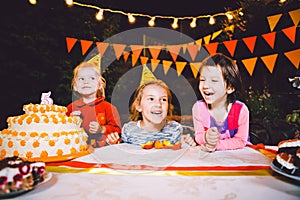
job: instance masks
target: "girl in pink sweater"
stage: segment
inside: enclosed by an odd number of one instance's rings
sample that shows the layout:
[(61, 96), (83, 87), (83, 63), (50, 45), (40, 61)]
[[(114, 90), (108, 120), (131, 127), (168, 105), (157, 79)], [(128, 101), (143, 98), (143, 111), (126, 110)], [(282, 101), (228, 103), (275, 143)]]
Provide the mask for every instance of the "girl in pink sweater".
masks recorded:
[(199, 90), (203, 98), (203, 99), (196, 102), (193, 106), (192, 113), (195, 132), (195, 141), (199, 144), (201, 149), (205, 151), (212, 152), (218, 150), (222, 150), (237, 149), (245, 147), (249, 139), (249, 111), (246, 105), (240, 101), (237, 100), (239, 93), (242, 92), (242, 84), (240, 74), (237, 66), (232, 59), (222, 54), (218, 53), (208, 57), (204, 61), (199, 71), (200, 73), (199, 82)]

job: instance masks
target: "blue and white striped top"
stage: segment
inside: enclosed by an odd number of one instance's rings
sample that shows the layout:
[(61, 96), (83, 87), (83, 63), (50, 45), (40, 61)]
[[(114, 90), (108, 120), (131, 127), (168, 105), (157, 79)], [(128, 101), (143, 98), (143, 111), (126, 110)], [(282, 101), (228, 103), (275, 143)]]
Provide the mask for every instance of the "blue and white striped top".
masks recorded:
[(183, 131), (182, 125), (175, 121), (168, 121), (163, 129), (157, 132), (148, 132), (144, 130), (140, 127), (140, 121), (131, 121), (123, 125), (121, 137), (123, 142), (126, 143), (137, 145), (141, 145), (146, 143), (149, 141), (153, 142), (153, 141), (157, 140), (161, 141), (164, 139), (169, 141), (173, 144), (177, 143), (175, 142), (180, 142), (181, 138), (181, 135)]

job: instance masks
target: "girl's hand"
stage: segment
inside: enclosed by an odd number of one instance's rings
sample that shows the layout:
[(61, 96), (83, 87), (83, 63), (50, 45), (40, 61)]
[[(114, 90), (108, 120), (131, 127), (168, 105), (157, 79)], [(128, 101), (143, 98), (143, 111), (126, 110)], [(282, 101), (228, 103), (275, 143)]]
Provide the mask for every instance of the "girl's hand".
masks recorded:
[(102, 132), (102, 127), (98, 122), (94, 121), (92, 121), (91, 123), (90, 121), (89, 128), (89, 132), (93, 134), (100, 133)]
[(106, 142), (109, 144), (119, 144), (121, 141), (121, 137), (120, 139), (119, 133), (115, 132), (113, 133), (112, 133), (108, 135), (107, 134)]
[(201, 144), (200, 147), (201, 150), (207, 152), (214, 152), (216, 150), (215, 146), (214, 146), (207, 144)]
[(193, 146), (193, 147), (197, 145), (195, 141), (191, 136), (190, 134), (185, 134), (183, 135), (182, 136), (182, 141), (186, 143), (191, 146)]
[(220, 135), (220, 134), (217, 128), (215, 127), (211, 127), (213, 128), (209, 128), (206, 132), (205, 135), (205, 139), (208, 145), (209, 144), (211, 146), (215, 147), (219, 139)]

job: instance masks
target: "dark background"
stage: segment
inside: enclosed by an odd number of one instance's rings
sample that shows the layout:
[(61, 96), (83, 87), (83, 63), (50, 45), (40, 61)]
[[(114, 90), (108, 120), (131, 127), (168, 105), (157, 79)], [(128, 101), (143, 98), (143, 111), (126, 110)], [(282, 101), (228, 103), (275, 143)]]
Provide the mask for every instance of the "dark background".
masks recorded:
[[(29, 103), (39, 103), (42, 92), (53, 91), (51, 96), (56, 104), (67, 105), (72, 99), (70, 85), (73, 67), (84, 60), (79, 45), (75, 45), (72, 51), (68, 54), (65, 39), (69, 37), (94, 41), (102, 41), (116, 34), (129, 29), (147, 27), (147, 20), (137, 17), (138, 21), (134, 24), (129, 24), (126, 16), (117, 14), (105, 13), (105, 19), (100, 22), (95, 20), (95, 10), (76, 6), (67, 7), (63, 0), (40, 0), (34, 7), (25, 0), (10, 0), (1, 6), (0, 19), (0, 89), (1, 93), (0, 102), (0, 129), (6, 127), (6, 118), (9, 116), (23, 114), (22, 105)], [(233, 10), (240, 7), (244, 7), (245, 32), (237, 27), (230, 39), (239, 39), (250, 36), (258, 36), (254, 54), (250, 55), (245, 46), (237, 46), (235, 58), (238, 62), (246, 90), (250, 85), (255, 90), (262, 91), (266, 86), (270, 93), (280, 97), (279, 105), (281, 117), (295, 109), (299, 108), (299, 91), (291, 86), (287, 79), (299, 75), (299, 69), (295, 68), (283, 54), (284, 52), (300, 48), (299, 28), (297, 28), (296, 43), (292, 44), (282, 32), (278, 31), (276, 38), (275, 48), (271, 49), (261, 38), (261, 34), (270, 32), (266, 16), (284, 13), (274, 32), (294, 25), (288, 16), (289, 11), (300, 8), (300, 0), (291, 0), (283, 5), (278, 5), (278, 1), (266, 0), (235, 1), (231, 0), (213, 0), (205, 1), (187, 0), (183, 1), (139, 0), (128, 0), (124, 1), (114, 0), (105, 1), (80, 1), (106, 8), (128, 12), (140, 13), (152, 15), (193, 16), (212, 14), (223, 12), (227, 9)], [(220, 21), (214, 26), (209, 26), (206, 20), (199, 20), (196, 29), (189, 28), (189, 21), (183, 21), (177, 30), (196, 40), (223, 27)], [(250, 76), (239, 60), (251, 57), (268, 55), (279, 53), (273, 73), (271, 74), (259, 58), (252, 76)], [(107, 100), (111, 100), (109, 94), (120, 76), (132, 67), (129, 63), (122, 63), (122, 61), (116, 61), (103, 76), (107, 79), (108, 86), (106, 91), (108, 95)], [(156, 27), (170, 28), (171, 21), (165, 20), (156, 20)], [(193, 87), (197, 87), (196, 82), (188, 69), (183, 72)], [(220, 42), (230, 40), (229, 35), (223, 33), (213, 41)], [(218, 52), (222, 52), (230, 56), (224, 46), (220, 45)]]

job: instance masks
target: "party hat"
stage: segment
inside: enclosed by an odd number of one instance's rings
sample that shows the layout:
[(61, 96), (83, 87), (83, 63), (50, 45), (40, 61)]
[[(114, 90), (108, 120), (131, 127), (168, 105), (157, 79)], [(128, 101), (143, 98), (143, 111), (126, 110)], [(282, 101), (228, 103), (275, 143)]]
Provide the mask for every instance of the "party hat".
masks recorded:
[(98, 66), (99, 70), (101, 70), (101, 59), (100, 54), (97, 54), (97, 55), (93, 57), (89, 60), (86, 62), (91, 63), (95, 65)]
[(156, 78), (154, 75), (146, 65), (143, 65), (142, 75), (140, 83), (140, 85), (144, 84), (146, 82), (151, 80), (155, 80)]

